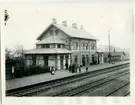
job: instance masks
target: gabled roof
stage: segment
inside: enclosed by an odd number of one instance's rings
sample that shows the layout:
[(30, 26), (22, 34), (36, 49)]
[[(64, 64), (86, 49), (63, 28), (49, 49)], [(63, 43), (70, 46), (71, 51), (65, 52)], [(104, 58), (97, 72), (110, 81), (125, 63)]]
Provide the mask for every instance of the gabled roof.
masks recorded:
[(56, 48), (57, 49), (52, 48), (44, 49), (46, 48), (43, 48), (39, 49), (35, 49), (25, 52), (25, 54), (59, 54), (70, 53), (72, 52), (67, 49), (63, 49), (59, 48), (60, 49)]
[(86, 31), (83, 29), (78, 28), (74, 28), (70, 26), (66, 26), (58, 24), (55, 24), (53, 23), (49, 25), (37, 39), (38, 40), (42, 37), (51, 26), (53, 26), (57, 28), (62, 31), (70, 37), (79, 38), (87, 39), (98, 40), (98, 39), (91, 34)]
[(61, 40), (55, 35), (52, 35), (46, 38), (41, 41), (40, 41), (35, 44), (46, 44), (55, 43), (59, 44), (63, 44), (65, 43)]

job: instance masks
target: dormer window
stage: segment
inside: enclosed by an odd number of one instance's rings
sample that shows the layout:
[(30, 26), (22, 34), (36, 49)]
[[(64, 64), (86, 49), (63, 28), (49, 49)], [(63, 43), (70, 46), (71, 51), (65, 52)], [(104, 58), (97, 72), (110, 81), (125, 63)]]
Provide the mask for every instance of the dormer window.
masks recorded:
[(65, 49), (65, 45), (61, 45), (63, 49), (64, 47)]
[(57, 29), (56, 31), (55, 29), (55, 33), (57, 36), (59, 31)]
[(61, 45), (59, 44), (56, 46), (59, 48), (61, 48)]
[(46, 44), (46, 48), (50, 48), (50, 45), (48, 44)]
[(42, 48), (45, 48), (45, 45), (42, 45)]

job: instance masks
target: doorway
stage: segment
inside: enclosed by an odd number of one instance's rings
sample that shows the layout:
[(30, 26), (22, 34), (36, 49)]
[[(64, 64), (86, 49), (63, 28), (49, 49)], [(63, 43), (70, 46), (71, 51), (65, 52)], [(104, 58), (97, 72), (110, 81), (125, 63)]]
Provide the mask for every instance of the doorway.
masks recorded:
[(96, 63), (95, 62), (94, 59), (94, 55), (92, 55), (92, 64)]
[(85, 66), (85, 57), (86, 56), (82, 55), (82, 65)]
[(60, 66), (62, 70), (63, 68), (63, 62), (64, 56), (60, 56)]

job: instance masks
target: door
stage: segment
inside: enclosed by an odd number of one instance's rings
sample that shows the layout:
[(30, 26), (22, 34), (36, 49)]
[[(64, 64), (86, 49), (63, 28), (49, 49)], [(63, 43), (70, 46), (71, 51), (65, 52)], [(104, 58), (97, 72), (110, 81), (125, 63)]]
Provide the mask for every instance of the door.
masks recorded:
[(94, 61), (94, 55), (92, 55), (92, 64), (96, 63)]
[(86, 56), (82, 55), (82, 65), (85, 66), (85, 57)]
[(60, 66), (62, 70), (64, 65), (63, 64), (63, 58), (65, 57), (61, 56), (60, 57)]
[(69, 64), (68, 63), (68, 55), (66, 55), (65, 58), (65, 63)]
[(44, 56), (44, 66), (47, 67), (48, 67), (48, 56)]
[(77, 64), (78, 62), (78, 56), (76, 55), (74, 55), (74, 63)]

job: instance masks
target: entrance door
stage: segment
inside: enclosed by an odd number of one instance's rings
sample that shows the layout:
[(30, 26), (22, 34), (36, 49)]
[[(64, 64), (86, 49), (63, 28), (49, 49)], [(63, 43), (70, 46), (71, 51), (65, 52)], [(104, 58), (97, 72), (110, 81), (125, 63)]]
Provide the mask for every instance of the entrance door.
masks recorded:
[(92, 64), (96, 63), (95, 62), (94, 59), (94, 55), (92, 55)]
[(68, 55), (66, 55), (65, 58), (65, 63), (69, 64), (68, 63)]
[(82, 65), (85, 66), (85, 57), (86, 56), (82, 55)]
[(86, 55), (86, 59), (87, 67), (89, 64), (89, 57), (90, 56)]
[(47, 67), (48, 67), (48, 56), (44, 56), (44, 66)]
[(74, 55), (74, 63), (77, 64), (78, 63), (78, 59), (77, 55)]
[(65, 57), (61, 56), (60, 57), (60, 64), (62, 70), (63, 68), (63, 58)]

